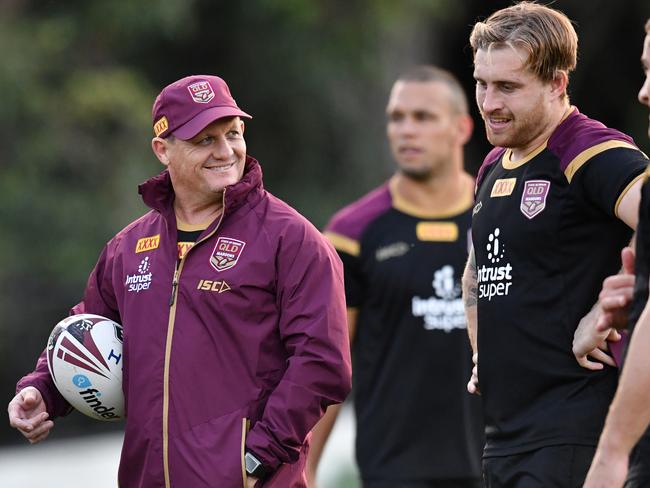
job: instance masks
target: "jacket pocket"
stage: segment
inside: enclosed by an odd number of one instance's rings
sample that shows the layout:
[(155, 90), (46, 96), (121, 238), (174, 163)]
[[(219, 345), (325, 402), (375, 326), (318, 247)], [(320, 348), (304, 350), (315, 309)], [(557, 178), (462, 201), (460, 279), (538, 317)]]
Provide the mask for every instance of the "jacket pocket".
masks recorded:
[(246, 483), (242, 451), (244, 447), (247, 424), (247, 408), (242, 408), (227, 414), (197, 425), (174, 437), (170, 437), (170, 450), (169, 454), (170, 466), (170, 476), (172, 486), (200, 488), (241, 488)]

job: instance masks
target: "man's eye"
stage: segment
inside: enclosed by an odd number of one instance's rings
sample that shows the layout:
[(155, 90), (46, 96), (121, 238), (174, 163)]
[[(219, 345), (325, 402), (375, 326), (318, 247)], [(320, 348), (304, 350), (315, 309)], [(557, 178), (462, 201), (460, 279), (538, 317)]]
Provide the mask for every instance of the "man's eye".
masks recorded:
[(198, 144), (203, 145), (208, 145), (212, 143), (214, 139), (214, 138), (210, 136), (206, 136), (199, 141)]
[(417, 112), (414, 117), (416, 121), (434, 121), (438, 119), (438, 118), (437, 114), (432, 113), (428, 112)]

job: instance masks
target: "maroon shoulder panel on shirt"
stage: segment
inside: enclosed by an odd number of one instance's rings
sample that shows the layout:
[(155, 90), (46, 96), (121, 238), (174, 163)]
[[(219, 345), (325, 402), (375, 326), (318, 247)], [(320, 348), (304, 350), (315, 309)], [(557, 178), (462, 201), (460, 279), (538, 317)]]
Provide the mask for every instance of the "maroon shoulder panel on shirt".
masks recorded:
[(560, 159), (561, 169), (563, 172), (571, 162), (580, 154), (584, 151), (598, 144), (609, 141), (616, 140), (622, 141), (635, 146), (633, 139), (627, 135), (615, 129), (609, 128), (600, 122), (589, 118), (576, 109), (558, 126), (549, 139), (547, 146), (550, 151)]
[(384, 213), (392, 207), (392, 198), (388, 186), (388, 181), (382, 185), (351, 204), (345, 207), (335, 214), (325, 228), (325, 232), (332, 232), (346, 237), (358, 241), (368, 225), (380, 215)]
[(479, 188), (486, 173), (492, 165), (496, 163), (503, 154), (506, 149), (501, 147), (494, 147), (488, 154), (485, 158), (478, 172), (476, 179), (475, 190), (475, 195)]

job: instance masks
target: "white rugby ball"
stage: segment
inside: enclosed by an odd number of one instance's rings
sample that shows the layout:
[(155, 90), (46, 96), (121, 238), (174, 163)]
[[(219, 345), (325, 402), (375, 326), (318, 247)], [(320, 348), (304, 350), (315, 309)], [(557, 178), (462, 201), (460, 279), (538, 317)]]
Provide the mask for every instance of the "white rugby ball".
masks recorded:
[(49, 371), (58, 390), (71, 405), (79, 411), (92, 418), (105, 421), (116, 421), (124, 418), (124, 400), (122, 387), (123, 339), (121, 325), (107, 318), (92, 314), (78, 314), (63, 319), (54, 328), (49, 338), (47, 348), (47, 358)]

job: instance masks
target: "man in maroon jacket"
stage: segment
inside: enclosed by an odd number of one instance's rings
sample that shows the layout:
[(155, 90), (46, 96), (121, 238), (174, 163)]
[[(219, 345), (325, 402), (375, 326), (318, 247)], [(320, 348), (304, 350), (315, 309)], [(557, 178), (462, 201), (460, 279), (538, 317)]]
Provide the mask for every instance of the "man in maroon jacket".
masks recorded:
[[(83, 300), (71, 313), (95, 313), (119, 322), (124, 326), (123, 388), (128, 411), (118, 479), (121, 487), (234, 487), (251, 486), (305, 487), (304, 468), (309, 432), (329, 405), (343, 401), (350, 389), (350, 363), (341, 262), (335, 252), (315, 228), (297, 212), (264, 190), (259, 162), (246, 155), (243, 118), (251, 118), (237, 106), (224, 80), (214, 76), (190, 76), (168, 85), (153, 103), (153, 153), (167, 169), (140, 186), (139, 192), (151, 210), (121, 231), (106, 245), (88, 281)], [(46, 438), (56, 417), (71, 411), (49, 376), (45, 354), (41, 355), (34, 371), (19, 381), (16, 395), (8, 407), (10, 422), (33, 444)], [(147, 287), (131, 287), (134, 277), (147, 280)]]

